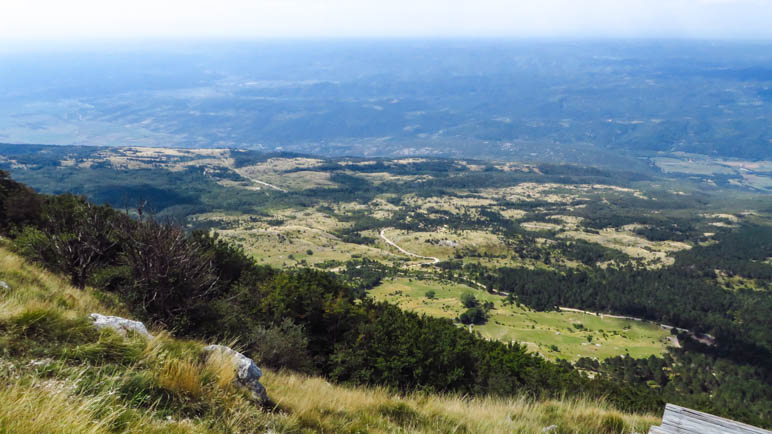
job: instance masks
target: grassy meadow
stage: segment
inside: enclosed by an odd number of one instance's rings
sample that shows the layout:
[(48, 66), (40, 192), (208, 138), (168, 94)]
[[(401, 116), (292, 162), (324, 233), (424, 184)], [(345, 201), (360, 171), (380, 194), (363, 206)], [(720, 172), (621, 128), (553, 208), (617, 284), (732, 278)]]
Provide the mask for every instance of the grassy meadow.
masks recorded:
[[(397, 278), (392, 281), (388, 280), (368, 292), (376, 299), (393, 303), (404, 309), (433, 316), (454, 319), (465, 310), (459, 298), (465, 292), (472, 292), (479, 301), (491, 301), (494, 305), (487, 323), (471, 328), (486, 338), (504, 341), (516, 341), (552, 360), (560, 358), (573, 361), (583, 357), (594, 357), (602, 359), (623, 354), (638, 358), (664, 354), (668, 342), (669, 332), (654, 324), (631, 320), (605, 317), (575, 312), (538, 312), (525, 307), (506, 303), (504, 297), (481, 290), (476, 290), (467, 285), (431, 280), (418, 280), (406, 278)], [(436, 294), (432, 300), (425, 295), (430, 290)]]

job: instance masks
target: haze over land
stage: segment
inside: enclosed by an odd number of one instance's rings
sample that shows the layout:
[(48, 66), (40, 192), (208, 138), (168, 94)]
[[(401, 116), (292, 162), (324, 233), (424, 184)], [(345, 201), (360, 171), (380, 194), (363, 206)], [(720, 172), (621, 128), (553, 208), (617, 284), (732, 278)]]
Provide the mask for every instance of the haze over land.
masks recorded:
[(564, 161), (630, 167), (642, 156), (651, 157), (658, 153), (685, 152), (723, 158), (766, 160), (772, 159), (772, 46), (768, 43), (678, 41), (502, 40), (308, 40), (304, 41), (276, 41), (139, 44), (93, 47), (70, 50), (45, 49), (0, 54), (0, 142), (121, 146), (236, 147), (327, 155), (395, 156), (422, 155), (540, 161)]

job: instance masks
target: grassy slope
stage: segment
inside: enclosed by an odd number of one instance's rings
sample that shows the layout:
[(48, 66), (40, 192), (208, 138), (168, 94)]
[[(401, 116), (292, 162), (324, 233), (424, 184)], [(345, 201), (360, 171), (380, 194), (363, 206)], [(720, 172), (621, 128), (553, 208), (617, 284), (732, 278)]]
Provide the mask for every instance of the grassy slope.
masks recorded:
[(572, 400), (537, 402), (523, 398), (499, 399), (416, 394), (398, 395), (379, 388), (353, 388), (331, 385), (323, 379), (284, 372), (265, 371), (263, 381), (277, 406), (271, 412), (258, 408), (233, 382), (233, 372), (226, 360), (200, 358), (203, 342), (175, 339), (162, 330), (152, 330), (157, 338), (147, 341), (139, 337), (123, 338), (109, 331), (97, 332), (88, 324), (87, 315), (92, 312), (126, 315), (126, 308), (107, 295), (88, 289), (81, 291), (73, 288), (58, 276), (42, 271), (0, 246), (0, 279), (8, 283), (11, 289), (0, 291), (0, 432), (258, 432), (263, 431), (288, 432), (540, 432), (546, 426), (557, 424), (560, 432), (644, 432), (658, 420), (652, 415), (623, 414), (598, 401)]
[[(570, 312), (536, 312), (523, 307), (505, 305), (503, 297), (458, 284), (424, 280), (410, 280), (406, 278), (398, 278), (391, 281), (386, 281), (369, 292), (374, 298), (396, 304), (405, 309), (438, 317), (455, 318), (464, 310), (459, 298), (463, 292), (472, 291), (479, 300), (493, 302), (495, 307), (487, 324), (474, 327), (483, 337), (505, 341), (516, 341), (528, 344), (530, 350), (539, 352), (549, 359), (563, 358), (569, 360), (576, 360), (581, 357), (596, 357), (600, 359), (627, 353), (636, 358), (642, 358), (651, 355), (661, 355), (665, 350), (668, 332), (653, 324)], [(428, 290), (436, 291), (435, 299), (431, 300), (424, 296)], [(551, 349), (552, 344), (557, 346), (559, 351)], [(588, 343), (588, 336), (592, 336), (592, 341)], [(580, 323), (584, 329), (576, 328)]]

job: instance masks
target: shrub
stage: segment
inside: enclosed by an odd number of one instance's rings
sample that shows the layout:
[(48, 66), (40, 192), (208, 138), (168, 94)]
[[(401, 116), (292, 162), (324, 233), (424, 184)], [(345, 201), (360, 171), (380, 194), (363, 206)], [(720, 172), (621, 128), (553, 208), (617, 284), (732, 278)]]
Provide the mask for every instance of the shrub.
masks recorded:
[(308, 340), (304, 333), (303, 327), (294, 323), (291, 319), (285, 318), (281, 323), (267, 328), (261, 326), (257, 328), (252, 339), (252, 347), (256, 356), (260, 363), (272, 368), (286, 368), (301, 372), (311, 372), (313, 364), (308, 349)]
[(170, 328), (186, 331), (191, 327), (189, 314), (199, 306), (206, 305), (217, 292), (215, 270), (211, 253), (188, 239), (182, 227), (168, 223), (161, 223), (151, 219), (140, 222), (126, 221), (121, 229), (122, 245), (125, 256), (125, 263), (130, 267), (133, 286), (122, 288), (123, 294), (132, 306), (145, 316), (160, 322)]
[(18, 234), (16, 242), (17, 249), (24, 255), (40, 262), (49, 268), (68, 275), (73, 285), (79, 288), (83, 288), (92, 271), (101, 264), (108, 262), (114, 255), (118, 246), (117, 227), (114, 223), (119, 214), (107, 206), (96, 206), (79, 197), (69, 194), (48, 197), (44, 203), (40, 227), (36, 229), (26, 227)]
[(468, 308), (472, 308), (476, 307), (480, 304), (479, 303), (475, 296), (469, 291), (465, 291), (467, 292), (462, 293), (460, 297), (460, 299), (464, 307)]
[(426, 298), (431, 299), (435, 299), (436, 297), (436, 293), (434, 290), (430, 290), (425, 293)]
[(478, 325), (483, 324), (487, 322), (488, 316), (485, 310), (479, 307), (474, 307), (469, 309), (463, 313), (459, 317), (459, 321), (465, 324), (473, 324)]
[(87, 284), (92, 287), (99, 288), (109, 291), (117, 291), (122, 287), (129, 285), (131, 280), (131, 268), (124, 265), (120, 265), (118, 266), (108, 266), (96, 269), (93, 272), (88, 279)]

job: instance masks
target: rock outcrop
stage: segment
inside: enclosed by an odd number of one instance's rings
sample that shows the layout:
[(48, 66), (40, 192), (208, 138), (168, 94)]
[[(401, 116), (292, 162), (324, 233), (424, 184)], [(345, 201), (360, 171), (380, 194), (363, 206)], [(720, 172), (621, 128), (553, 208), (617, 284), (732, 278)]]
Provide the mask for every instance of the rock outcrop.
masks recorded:
[(264, 403), (269, 401), (265, 387), (259, 381), (263, 371), (256, 365), (252, 359), (245, 356), (241, 353), (234, 350), (229, 347), (221, 345), (209, 345), (202, 350), (206, 353), (218, 351), (226, 355), (233, 357), (238, 381), (252, 392), (254, 398)]
[[(209, 354), (213, 352), (219, 352), (226, 356), (231, 357), (233, 361), (238, 383), (248, 388), (251, 392), (254, 398), (264, 404), (270, 402), (265, 387), (258, 381), (262, 376), (262, 370), (255, 364), (253, 360), (227, 346), (221, 345), (209, 345), (203, 348), (204, 353)], [(88, 315), (97, 329), (109, 328), (114, 330), (124, 337), (130, 332), (136, 333), (152, 339), (154, 337), (149, 334), (143, 323), (115, 316), (108, 316), (95, 313)]]
[(152, 338), (143, 323), (115, 316), (107, 316), (96, 313), (89, 314), (89, 318), (94, 322), (94, 326), (98, 329), (109, 328), (114, 330), (125, 337), (128, 332), (133, 332), (144, 336), (148, 338)]

